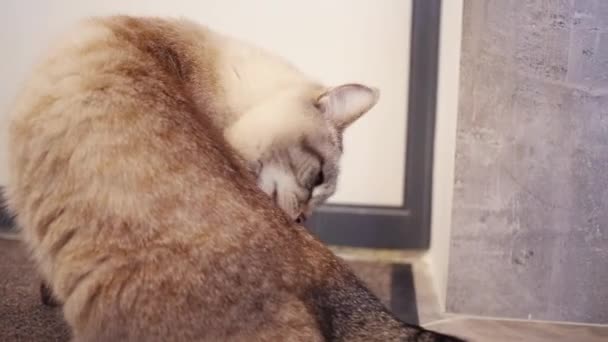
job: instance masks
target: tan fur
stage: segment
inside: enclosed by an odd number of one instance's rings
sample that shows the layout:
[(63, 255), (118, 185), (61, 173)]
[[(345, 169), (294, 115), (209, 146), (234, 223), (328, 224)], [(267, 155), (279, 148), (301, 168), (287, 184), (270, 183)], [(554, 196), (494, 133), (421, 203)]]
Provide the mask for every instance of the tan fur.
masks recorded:
[[(321, 95), (321, 87), (304, 80), (298, 72), (279, 62), (255, 64), (282, 70), (276, 82), (266, 83), (248, 93), (240, 93), (225, 74), (231, 72), (226, 54), (233, 50), (221, 48), (220, 36), (190, 22), (145, 18), (113, 17), (89, 20), (58, 42), (52, 54), (36, 69), (16, 103), (10, 127), (10, 180), (6, 196), (41, 272), (63, 306), (64, 315), (78, 341), (320, 341), (331, 337), (344, 340), (397, 340), (422, 331), (401, 325), (364, 289), (341, 262), (301, 227), (296, 225), (259, 189), (234, 141), (223, 139), (227, 129), (262, 102), (278, 100), (280, 106), (293, 106), (292, 93), (280, 100), (269, 96), (289, 84), (310, 89), (305, 94)], [(236, 77), (260, 78), (260, 69), (246, 63)], [(260, 51), (236, 47), (234, 51), (244, 49), (255, 58)], [(352, 298), (350, 309), (336, 309)], [(292, 128), (275, 126), (277, 135)], [(284, 117), (286, 123), (300, 120)]]

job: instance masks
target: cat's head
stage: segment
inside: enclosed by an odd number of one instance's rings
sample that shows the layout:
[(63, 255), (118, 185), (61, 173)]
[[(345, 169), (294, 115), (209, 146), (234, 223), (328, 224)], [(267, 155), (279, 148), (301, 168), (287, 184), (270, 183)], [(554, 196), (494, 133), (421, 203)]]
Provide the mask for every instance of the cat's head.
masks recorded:
[(339, 162), (343, 152), (342, 140), (345, 129), (371, 109), (378, 102), (379, 93), (376, 89), (357, 84), (347, 84), (329, 89), (287, 89), (246, 114), (228, 133), (228, 139), (247, 159), (258, 178), (258, 185), (293, 219), (300, 222), (305, 220), (311, 213), (313, 209), (328, 199), (336, 190), (339, 172)]

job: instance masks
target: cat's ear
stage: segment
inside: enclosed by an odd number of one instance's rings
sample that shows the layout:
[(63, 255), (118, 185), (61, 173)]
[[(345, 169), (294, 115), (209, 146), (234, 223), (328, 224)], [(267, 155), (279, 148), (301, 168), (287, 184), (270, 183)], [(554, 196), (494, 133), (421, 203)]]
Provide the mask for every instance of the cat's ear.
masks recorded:
[(377, 89), (358, 84), (345, 84), (328, 90), (319, 96), (316, 103), (316, 107), (320, 109), (325, 116), (329, 119), (340, 129), (344, 129), (354, 122), (373, 107), (377, 102), (379, 98), (379, 92)]

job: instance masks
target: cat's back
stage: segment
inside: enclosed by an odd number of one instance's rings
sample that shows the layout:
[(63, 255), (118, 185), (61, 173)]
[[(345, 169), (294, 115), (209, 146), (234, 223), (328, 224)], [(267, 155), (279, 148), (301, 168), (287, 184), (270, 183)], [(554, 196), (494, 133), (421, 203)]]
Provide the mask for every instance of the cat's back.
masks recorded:
[(200, 163), (201, 157), (218, 158), (218, 148), (224, 148), (220, 135), (207, 118), (206, 107), (194, 106), (185, 85), (190, 77), (197, 77), (200, 82), (214, 82), (199, 71), (201, 63), (187, 60), (194, 41), (204, 41), (205, 31), (186, 22), (121, 16), (89, 19), (81, 22), (55, 42), (27, 80), (12, 109), (9, 131), (9, 176), (7, 198), (23, 229), (26, 241), (36, 249), (52, 225), (73, 226), (84, 219), (102, 225), (109, 220), (149, 223), (151, 227), (162, 225), (146, 218), (154, 213), (161, 219), (171, 220), (178, 216), (182, 222), (192, 218), (189, 209), (176, 210), (168, 207), (168, 198), (175, 198), (187, 191), (187, 184), (205, 184), (214, 179), (213, 172), (219, 172), (212, 162)]
[(203, 37), (206, 33), (202, 26), (188, 29), (188, 23), (151, 18), (145, 18), (122, 16), (88, 18), (79, 22), (52, 42), (41, 57), (26, 81), (23, 89), (17, 99), (13, 113), (13, 119), (18, 121), (20, 117), (42, 115), (52, 110), (52, 106), (65, 106), (69, 100), (71, 105), (90, 104), (92, 100), (100, 102), (123, 99), (122, 105), (128, 97), (141, 104), (158, 99), (158, 94), (161, 90), (174, 96), (182, 97), (178, 77), (183, 76), (183, 69), (194, 69), (183, 57), (195, 31)]

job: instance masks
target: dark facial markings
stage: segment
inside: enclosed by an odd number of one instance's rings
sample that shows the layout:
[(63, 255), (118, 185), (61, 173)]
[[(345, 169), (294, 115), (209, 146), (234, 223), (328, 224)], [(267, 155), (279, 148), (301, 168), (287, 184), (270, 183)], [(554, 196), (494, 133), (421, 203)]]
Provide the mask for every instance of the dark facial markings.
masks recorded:
[(309, 177), (306, 182), (306, 188), (310, 189), (311, 191), (315, 188), (323, 184), (325, 180), (325, 176), (323, 171), (326, 161), (321, 152), (316, 149), (307, 139), (303, 139), (301, 143), (302, 150), (306, 153), (311, 155), (318, 160), (319, 164), (319, 170), (316, 174)]
[(301, 148), (302, 146), (303, 151), (313, 156), (318, 159), (320, 164), (321, 168), (323, 167), (325, 163), (325, 159), (321, 153), (306, 139), (303, 139), (301, 143)]
[(319, 186), (323, 184), (325, 180), (324, 178), (324, 174), (322, 170), (322, 168), (317, 174), (317, 175), (313, 184), (313, 187), (315, 187)]
[(343, 152), (343, 135), (340, 131), (337, 136), (337, 144), (338, 148), (341, 153)]
[(274, 203), (279, 203), (277, 202), (278, 198), (278, 185), (276, 181), (274, 181), (273, 184), (273, 190), (271, 196)]

